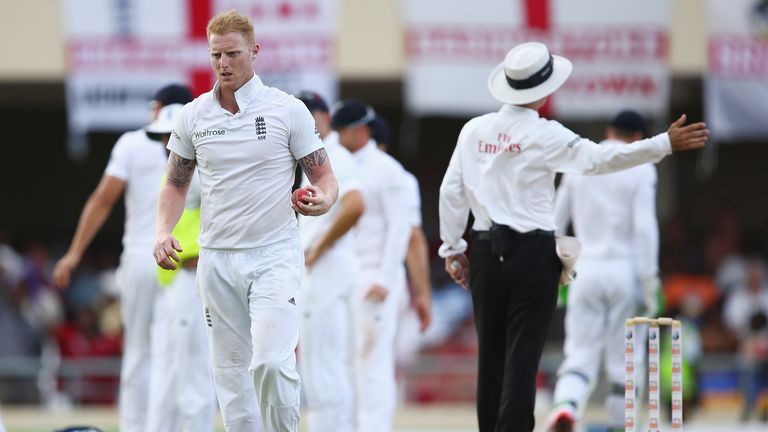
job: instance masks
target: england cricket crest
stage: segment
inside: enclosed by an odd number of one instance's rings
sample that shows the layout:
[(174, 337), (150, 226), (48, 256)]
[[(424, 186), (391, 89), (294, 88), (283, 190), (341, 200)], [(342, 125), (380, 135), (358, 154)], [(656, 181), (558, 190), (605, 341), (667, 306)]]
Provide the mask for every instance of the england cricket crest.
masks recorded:
[(681, 353), (681, 349), (679, 341), (678, 343), (673, 343), (671, 349), (672, 355), (678, 355)]
[(635, 426), (635, 421), (634, 417), (629, 416), (625, 418), (625, 427), (628, 428), (634, 428)]
[(625, 402), (625, 408), (628, 409), (634, 409), (635, 405), (634, 399), (626, 399)]
[(658, 385), (656, 381), (650, 381), (649, 384), (649, 391), (654, 392), (658, 391)]
[(673, 381), (672, 387), (672, 391), (675, 392), (680, 392), (682, 387), (680, 381)]
[(649, 354), (656, 354), (658, 351), (658, 344), (655, 342), (651, 342), (653, 343), (649, 343)]
[(656, 399), (653, 399), (649, 400), (649, 409), (652, 410), (657, 410), (658, 408), (658, 400)]
[(625, 354), (633, 354), (634, 352), (634, 344), (632, 343), (627, 343), (625, 347)]
[(633, 373), (634, 371), (634, 362), (630, 361), (627, 361), (625, 365), (625, 372), (628, 373)]
[(656, 362), (649, 362), (648, 369), (649, 369), (649, 373), (657, 373), (658, 371), (658, 367)]
[(672, 373), (681, 373), (681, 367), (680, 363), (674, 362), (672, 368)]
[(628, 391), (633, 392), (635, 388), (634, 382), (635, 381), (630, 379), (625, 381), (625, 391)]

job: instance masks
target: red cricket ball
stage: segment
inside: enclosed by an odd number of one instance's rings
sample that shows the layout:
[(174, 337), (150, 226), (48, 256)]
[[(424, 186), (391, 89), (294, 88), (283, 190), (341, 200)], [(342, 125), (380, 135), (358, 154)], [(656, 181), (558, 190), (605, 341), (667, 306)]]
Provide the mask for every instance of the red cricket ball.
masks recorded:
[(304, 197), (309, 196), (311, 196), (311, 193), (305, 189), (298, 189), (297, 194), (297, 201), (300, 201), (304, 203), (308, 203), (304, 200)]

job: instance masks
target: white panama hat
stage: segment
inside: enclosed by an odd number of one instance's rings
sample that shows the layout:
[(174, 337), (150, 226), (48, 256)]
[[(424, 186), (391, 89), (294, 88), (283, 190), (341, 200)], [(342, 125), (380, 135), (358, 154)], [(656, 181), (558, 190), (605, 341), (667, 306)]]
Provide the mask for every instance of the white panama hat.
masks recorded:
[(170, 134), (173, 130), (179, 117), (183, 104), (171, 104), (162, 107), (158, 113), (158, 118), (144, 128), (145, 132), (151, 134)]
[(503, 62), (494, 68), (488, 79), (488, 88), (493, 97), (506, 104), (520, 105), (534, 102), (553, 93), (566, 81), (572, 70), (572, 64), (567, 58), (551, 54), (545, 44), (537, 42), (526, 42), (516, 46), (507, 53)]

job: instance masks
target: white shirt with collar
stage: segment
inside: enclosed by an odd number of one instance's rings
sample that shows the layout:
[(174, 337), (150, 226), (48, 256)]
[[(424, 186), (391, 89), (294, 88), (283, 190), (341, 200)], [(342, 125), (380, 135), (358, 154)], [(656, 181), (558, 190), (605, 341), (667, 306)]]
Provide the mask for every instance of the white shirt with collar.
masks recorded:
[[(338, 142), (338, 132), (332, 131), (327, 135), (323, 141), (328, 157), (339, 187), (338, 199), (327, 213), (317, 216), (299, 216), (299, 223), (302, 245), (305, 251), (307, 250), (325, 234), (331, 226), (339, 211), (342, 199), (346, 194), (352, 191), (361, 191), (361, 177), (356, 161), (350, 152)], [(354, 240), (351, 230), (335, 242), (334, 247), (351, 247)], [(302, 174), (302, 185), (309, 184), (306, 174)]]
[(291, 207), (290, 196), (295, 171), (296, 161), (324, 147), (315, 129), (314, 119), (301, 101), (277, 89), (265, 86), (256, 75), (234, 93), (240, 111), (233, 114), (221, 107), (218, 97), (219, 84), (184, 107), (167, 148), (183, 158), (196, 160), (202, 189), (200, 247), (216, 249), (250, 249), (266, 246), (297, 237), (297, 222)]
[[(658, 275), (659, 234), (656, 213), (656, 185), (657, 175), (655, 165), (643, 164), (620, 172), (591, 176), (584, 176), (572, 174), (563, 176), (555, 202), (555, 220), (558, 234), (563, 234), (572, 220), (575, 234), (581, 241), (581, 259), (608, 259), (625, 258), (633, 261), (636, 273), (641, 279)], [(605, 140), (600, 145), (635, 145), (613, 140)]]
[(167, 156), (162, 143), (149, 138), (143, 129), (124, 133), (118, 140), (112, 150), (105, 174), (126, 181), (124, 197), (126, 211), (124, 232), (122, 241), (124, 252), (151, 253), (155, 226), (157, 199), (161, 185), (161, 180), (167, 166)]
[(364, 147), (353, 153), (361, 173), (365, 173), (362, 178), (366, 209), (357, 224), (356, 248), (361, 260), (361, 265), (364, 270), (374, 273), (373, 281), (387, 289), (399, 286), (400, 281), (396, 279), (401, 276), (411, 230), (412, 216), (408, 213), (409, 188), (405, 181), (404, 169), (394, 158), (378, 149), (374, 141), (370, 140)]
[(418, 180), (415, 175), (405, 170), (404, 169), (405, 181), (407, 186), (409, 195), (408, 208), (409, 215), (411, 216), (411, 225), (414, 227), (422, 227), (421, 202), (420, 190)]
[(440, 231), (443, 242), (439, 252), (441, 258), (466, 251), (466, 243), (462, 238), (471, 209), (475, 219), (473, 229), (481, 231), (489, 230), (492, 222), (509, 226), (516, 231), (525, 232), (537, 229), (555, 230), (554, 205), (555, 192), (554, 181), (556, 173), (600, 174), (621, 170), (643, 163), (659, 161), (672, 151), (666, 132), (630, 145), (599, 145), (574, 133), (556, 121), (540, 118), (536, 110), (505, 104), (499, 111), (474, 118), (463, 127), (440, 189)]

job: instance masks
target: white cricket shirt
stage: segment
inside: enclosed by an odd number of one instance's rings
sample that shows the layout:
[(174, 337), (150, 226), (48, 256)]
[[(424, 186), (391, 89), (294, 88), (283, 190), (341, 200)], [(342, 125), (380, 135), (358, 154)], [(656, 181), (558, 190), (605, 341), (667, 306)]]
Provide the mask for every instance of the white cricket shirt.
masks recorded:
[(408, 241), (410, 237), (412, 216), (408, 210), (409, 190), (405, 180), (404, 170), (398, 161), (378, 149), (374, 141), (370, 140), (364, 147), (352, 154), (357, 163), (359, 170), (363, 174), (362, 181), (366, 208), (357, 225), (356, 249), (360, 257), (362, 269), (374, 273), (374, 281), (387, 289), (397, 287), (400, 281), (396, 279), (402, 272), (402, 267), (406, 256)]
[(421, 227), (422, 223), (421, 204), (420, 190), (418, 180), (413, 174), (406, 170), (403, 170), (405, 177), (405, 183), (408, 189), (409, 202), (407, 203), (408, 207), (408, 211), (410, 215), (410, 221), (412, 226), (417, 227)]
[[(340, 210), (342, 197), (353, 190), (361, 191), (360, 176), (356, 162), (351, 153), (338, 142), (338, 133), (332, 130), (323, 141), (328, 157), (339, 187), (338, 199), (327, 213), (319, 216), (299, 216), (299, 223), (300, 233), (303, 249), (307, 250), (327, 232)], [(352, 229), (335, 242), (334, 247), (352, 247), (353, 238)], [(302, 177), (302, 185), (307, 185), (309, 181), (304, 173)]]
[[(555, 221), (558, 233), (564, 234), (569, 222), (573, 222), (574, 232), (581, 242), (581, 257), (589, 259), (606, 259), (625, 258), (633, 261), (637, 275), (642, 278), (658, 275), (659, 234), (656, 213), (656, 185), (657, 177), (655, 165), (643, 164), (626, 170), (608, 174), (589, 176), (570, 174), (563, 176), (555, 201)], [(617, 141), (605, 140), (600, 145), (634, 145)]]
[(314, 119), (301, 101), (279, 90), (263, 85), (259, 77), (255, 76), (234, 93), (240, 111), (233, 114), (221, 107), (217, 96), (219, 84), (184, 107), (167, 148), (184, 158), (196, 160), (201, 182), (201, 232), (199, 241), (200, 247), (216, 249), (251, 249), (270, 245), (297, 237), (297, 223), (291, 206), (290, 195), (298, 160), (324, 147), (316, 132)]
[(622, 170), (642, 163), (659, 161), (672, 150), (666, 133), (628, 145), (599, 145), (574, 133), (556, 121), (540, 118), (536, 110), (505, 104), (499, 111), (474, 118), (463, 127), (441, 186), (439, 203), (441, 246), (439, 254), (443, 257), (465, 252), (467, 243), (462, 239), (470, 209), (475, 217), (473, 229), (480, 231), (488, 230), (492, 222), (509, 226), (520, 233), (537, 229), (554, 230), (554, 180), (557, 172), (587, 174), (598, 174)]
[(152, 249), (156, 215), (157, 199), (167, 161), (167, 155), (162, 143), (149, 139), (143, 129), (124, 133), (118, 140), (112, 150), (105, 174), (122, 180), (126, 182), (124, 197), (126, 212), (123, 238), (122, 242), (124, 252), (150, 253)]

